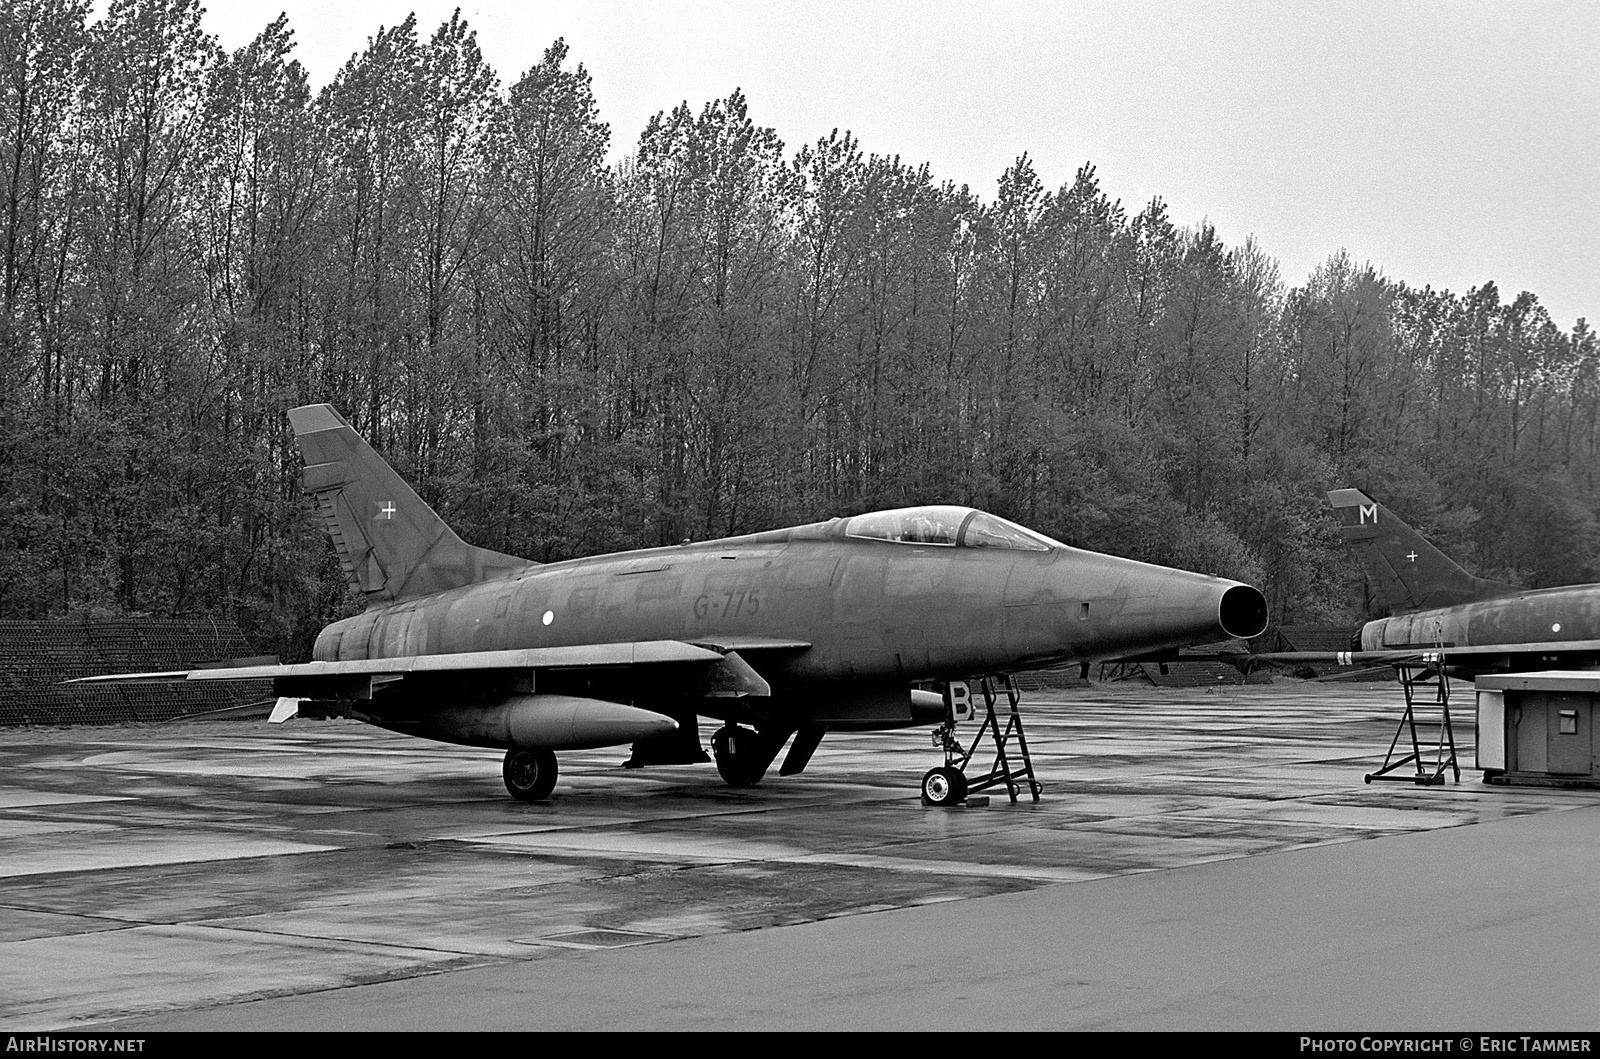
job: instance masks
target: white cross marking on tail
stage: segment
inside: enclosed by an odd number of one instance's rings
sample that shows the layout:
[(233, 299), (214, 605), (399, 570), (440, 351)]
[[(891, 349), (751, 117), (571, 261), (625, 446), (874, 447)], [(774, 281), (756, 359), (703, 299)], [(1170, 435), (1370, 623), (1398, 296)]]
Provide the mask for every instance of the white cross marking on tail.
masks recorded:
[(385, 519), (392, 520), (392, 517), (396, 510), (393, 500), (380, 503), (380, 513)]
[(1413, 550), (1405, 556), (1409, 561), (1414, 563), (1418, 557), (1418, 554)]

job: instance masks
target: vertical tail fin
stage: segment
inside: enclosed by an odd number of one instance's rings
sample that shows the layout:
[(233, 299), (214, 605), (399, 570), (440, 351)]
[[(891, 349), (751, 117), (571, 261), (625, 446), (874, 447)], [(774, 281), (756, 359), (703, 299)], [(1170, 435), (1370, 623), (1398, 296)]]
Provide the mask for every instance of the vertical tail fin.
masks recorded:
[(530, 561), (465, 544), (329, 404), (296, 407), (288, 412), (305, 464), (303, 482), (323, 515), (349, 583), (373, 606), (471, 584), (535, 565)]
[(1516, 592), (1515, 586), (1475, 577), (1451, 560), (1402, 520), (1358, 489), (1349, 488), (1330, 491), (1327, 495), (1340, 522), (1340, 532), (1345, 541), (1359, 551), (1376, 601), (1393, 613), (1447, 606)]

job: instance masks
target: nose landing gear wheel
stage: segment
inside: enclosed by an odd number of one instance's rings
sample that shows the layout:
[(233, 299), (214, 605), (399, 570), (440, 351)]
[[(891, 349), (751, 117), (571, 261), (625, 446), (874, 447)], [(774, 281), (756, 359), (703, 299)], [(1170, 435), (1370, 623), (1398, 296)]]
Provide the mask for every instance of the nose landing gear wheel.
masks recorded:
[(558, 766), (555, 754), (548, 750), (513, 748), (507, 752), (503, 765), (504, 782), (510, 794), (520, 801), (541, 801), (548, 798), (557, 782)]
[(965, 776), (961, 771), (949, 766), (941, 766), (929, 770), (923, 777), (921, 788), (922, 799), (926, 804), (936, 806), (947, 806), (959, 804), (965, 800), (968, 792), (968, 784)]

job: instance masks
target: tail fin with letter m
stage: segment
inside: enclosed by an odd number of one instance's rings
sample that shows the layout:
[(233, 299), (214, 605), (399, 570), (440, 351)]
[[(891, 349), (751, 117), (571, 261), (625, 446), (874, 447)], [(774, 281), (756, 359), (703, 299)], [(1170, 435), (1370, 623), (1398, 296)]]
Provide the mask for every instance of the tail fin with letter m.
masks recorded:
[(464, 543), (370, 446), (331, 405), (319, 404), (291, 409), (288, 414), (305, 464), (303, 482), (327, 525), (344, 572), (352, 587), (363, 595), (370, 607), (493, 579), (537, 564), (515, 557)]
[(1363, 562), (1375, 601), (1393, 614), (1452, 605), (1514, 593), (1516, 586), (1476, 577), (1458, 565), (1397, 516), (1356, 488), (1332, 490), (1327, 494), (1340, 523), (1341, 537), (1358, 551)]

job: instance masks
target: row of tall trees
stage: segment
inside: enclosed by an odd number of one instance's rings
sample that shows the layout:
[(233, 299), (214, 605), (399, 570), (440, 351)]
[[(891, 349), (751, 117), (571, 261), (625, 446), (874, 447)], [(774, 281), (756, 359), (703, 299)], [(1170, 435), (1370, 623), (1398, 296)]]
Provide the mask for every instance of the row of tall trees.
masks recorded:
[(793, 152), (749, 114), (743, 95), (662, 111), (615, 166), (588, 74), (559, 40), (508, 87), (488, 66), (461, 16), (426, 34), (411, 19), (378, 31), (324, 89), (312, 90), (282, 17), (230, 55), (202, 30), (198, 0), (116, 0), (92, 23), (86, 0), (19, 0), (0, 8), (0, 609), (8, 618), (104, 613), (208, 614), (236, 619), (266, 649), (303, 652), (317, 626), (351, 603), (298, 488), (298, 463), (283, 411), (301, 402), (332, 401), (469, 540), (542, 560), (766, 528), (887, 506), (939, 501), (979, 505), (1079, 545), (1257, 582), (1280, 622), (1348, 617), (1349, 575), (1321, 506), (1327, 487), (1363, 485), (1484, 574), (1542, 585), (1591, 577), (1596, 547), (1597, 346), (1586, 322), (1561, 330), (1530, 293), (1506, 300), (1491, 282), (1462, 295), (1411, 287), (1339, 252), (1292, 288), (1265, 247), (1174, 224), (1159, 199), (1132, 211), (1106, 195), (1091, 165), (1051, 191), (1024, 154), (985, 196), (836, 133)]

